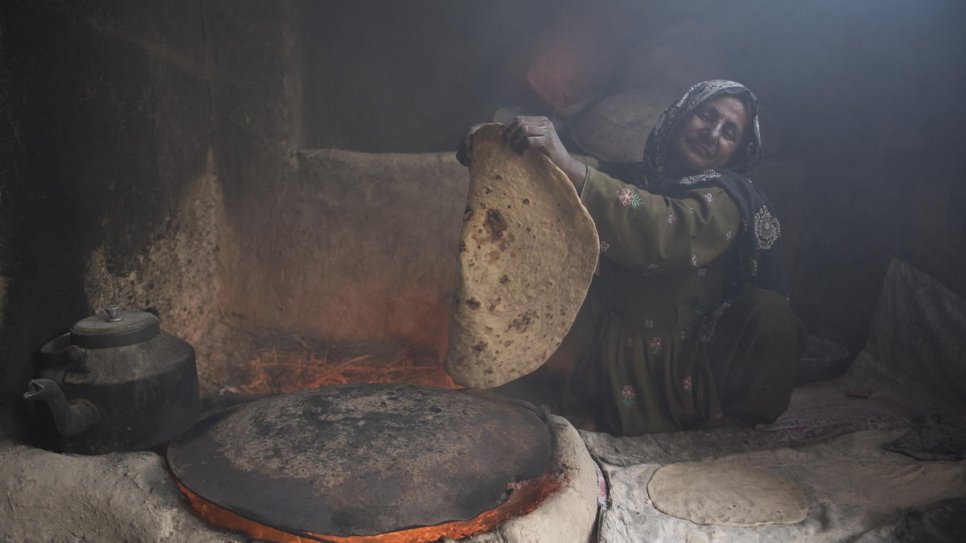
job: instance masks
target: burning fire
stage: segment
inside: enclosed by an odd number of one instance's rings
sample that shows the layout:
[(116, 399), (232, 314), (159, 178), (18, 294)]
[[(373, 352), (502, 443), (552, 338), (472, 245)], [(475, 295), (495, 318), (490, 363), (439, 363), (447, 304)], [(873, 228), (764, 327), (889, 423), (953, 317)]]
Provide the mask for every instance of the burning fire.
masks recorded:
[(459, 540), (474, 534), (491, 531), (507, 520), (524, 515), (532, 511), (549, 496), (558, 490), (563, 483), (557, 475), (546, 473), (540, 477), (508, 485), (510, 494), (506, 501), (497, 507), (484, 512), (469, 521), (455, 521), (434, 526), (428, 526), (366, 536), (334, 536), (314, 533), (294, 534), (276, 529), (246, 518), (221, 507), (192, 492), (179, 482), (178, 486), (201, 517), (213, 525), (229, 530), (244, 533), (255, 539), (281, 543), (434, 543), (446, 538)]
[(403, 353), (397, 353), (388, 361), (379, 356), (367, 354), (335, 362), (310, 352), (288, 352), (271, 349), (260, 352), (247, 368), (246, 383), (222, 388), (223, 393), (238, 394), (280, 394), (297, 392), (331, 385), (373, 383), (394, 383), (420, 385), (451, 389), (459, 388), (445, 372), (438, 361), (428, 357), (417, 358)]

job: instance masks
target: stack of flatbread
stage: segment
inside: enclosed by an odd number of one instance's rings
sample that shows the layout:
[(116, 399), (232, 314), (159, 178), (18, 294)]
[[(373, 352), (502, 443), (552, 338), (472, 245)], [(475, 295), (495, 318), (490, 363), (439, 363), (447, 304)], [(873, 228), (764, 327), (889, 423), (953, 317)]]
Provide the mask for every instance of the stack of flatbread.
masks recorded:
[(504, 145), (500, 133), (500, 125), (492, 124), (481, 128), (473, 135), (469, 193), (460, 245), (460, 271), (453, 307), (445, 369), (458, 384), (474, 388), (495, 387), (533, 371), (543, 364), (558, 347), (573, 323), (591, 282), (599, 254), (599, 243), (594, 224), (566, 175), (543, 154), (532, 150), (519, 155)]

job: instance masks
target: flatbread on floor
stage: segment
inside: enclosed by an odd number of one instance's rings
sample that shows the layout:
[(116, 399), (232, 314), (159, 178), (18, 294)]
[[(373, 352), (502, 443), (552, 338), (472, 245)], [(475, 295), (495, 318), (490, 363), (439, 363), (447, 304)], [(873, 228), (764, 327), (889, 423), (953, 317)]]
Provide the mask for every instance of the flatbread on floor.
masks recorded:
[(493, 388), (536, 370), (553, 354), (571, 327), (587, 293), (600, 253), (595, 225), (566, 175), (543, 154), (530, 150), (520, 156), (503, 144), (498, 123), (482, 127), (473, 135), (469, 193), (460, 246), (460, 271), (454, 300), (445, 369), (458, 384), (474, 388)]
[(712, 524), (730, 526), (758, 526), (770, 524), (794, 524), (806, 519), (807, 505), (804, 494), (798, 484), (767, 471), (747, 466), (722, 462), (695, 462), (666, 465), (658, 469), (647, 484), (647, 490), (654, 507), (663, 513), (699, 524)]

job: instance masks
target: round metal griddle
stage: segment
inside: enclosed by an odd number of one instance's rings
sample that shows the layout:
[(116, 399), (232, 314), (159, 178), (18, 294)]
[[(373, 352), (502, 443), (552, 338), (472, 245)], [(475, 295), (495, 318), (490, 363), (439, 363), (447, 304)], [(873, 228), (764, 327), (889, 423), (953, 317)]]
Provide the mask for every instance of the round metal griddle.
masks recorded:
[(371, 535), (471, 518), (499, 505), (506, 497), (507, 483), (539, 477), (547, 468), (551, 454), (551, 432), (542, 418), (530, 408), (463, 392), (404, 385), (346, 385), (263, 399), (212, 413), (170, 444), (166, 457), (175, 476), (190, 491), (223, 508), (254, 521), (286, 532), (350, 536)]

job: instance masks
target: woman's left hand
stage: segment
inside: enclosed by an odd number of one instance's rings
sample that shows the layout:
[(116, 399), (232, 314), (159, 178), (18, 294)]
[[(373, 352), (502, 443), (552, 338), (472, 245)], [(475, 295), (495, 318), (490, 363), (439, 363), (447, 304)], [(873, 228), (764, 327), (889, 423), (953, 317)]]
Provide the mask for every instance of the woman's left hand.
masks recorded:
[(553, 124), (547, 117), (539, 116), (516, 116), (503, 125), (502, 132), (504, 142), (516, 152), (521, 154), (528, 149), (536, 150), (544, 154), (558, 167), (566, 174), (579, 193), (583, 185), (587, 170), (585, 165), (573, 158), (562, 143)]

